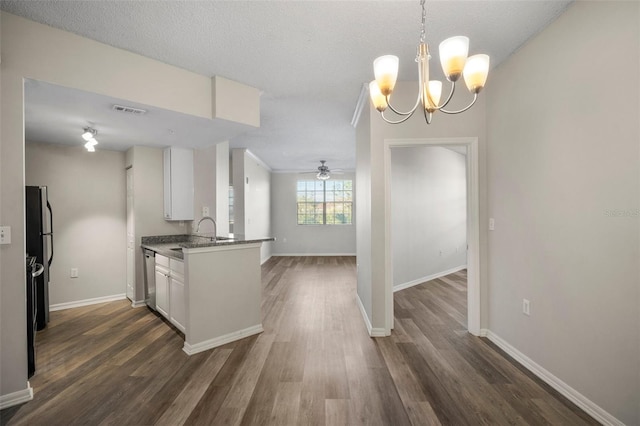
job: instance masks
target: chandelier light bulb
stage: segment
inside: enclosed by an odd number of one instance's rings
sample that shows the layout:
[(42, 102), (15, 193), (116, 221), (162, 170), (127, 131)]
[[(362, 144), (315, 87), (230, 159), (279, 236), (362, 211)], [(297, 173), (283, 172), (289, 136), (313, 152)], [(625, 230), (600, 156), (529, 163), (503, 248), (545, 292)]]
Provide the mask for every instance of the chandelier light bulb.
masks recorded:
[(458, 80), (463, 71), (468, 54), (469, 40), (466, 36), (455, 36), (447, 39), (441, 42), (439, 46), (440, 60), (443, 71), (448, 80), (453, 82)]
[(440, 102), (441, 95), (442, 91), (442, 82), (437, 80), (431, 80), (428, 84), (428, 91), (427, 98), (428, 104), (425, 104), (425, 108), (426, 108), (428, 112), (434, 112), (437, 108)]
[(468, 58), (463, 73), (464, 79), (468, 89), (472, 93), (477, 94), (484, 86), (486, 82), (488, 74), (490, 62), (489, 56), (485, 54), (477, 54)]
[(381, 56), (374, 60), (374, 73), (380, 92), (385, 96), (389, 96), (392, 92), (396, 83), (399, 64), (399, 57), (392, 55), (384, 55), (386, 56)]
[(388, 105), (385, 96), (381, 93), (380, 89), (376, 80), (370, 81), (369, 88), (370, 96), (373, 104), (376, 109), (381, 112), (385, 110)]

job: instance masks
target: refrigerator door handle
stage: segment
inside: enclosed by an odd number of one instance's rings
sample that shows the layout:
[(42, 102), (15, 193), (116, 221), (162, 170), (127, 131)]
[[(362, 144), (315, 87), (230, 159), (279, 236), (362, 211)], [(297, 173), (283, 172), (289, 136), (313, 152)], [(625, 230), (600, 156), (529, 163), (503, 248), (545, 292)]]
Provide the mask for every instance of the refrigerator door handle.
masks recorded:
[(49, 211), (49, 221), (50, 219), (49, 228), (49, 232), (44, 235), (46, 235), (50, 237), (51, 247), (51, 252), (50, 256), (48, 260), (48, 266), (51, 266), (53, 258), (54, 253), (53, 232), (53, 217), (52, 208), (50, 204), (47, 199), (47, 208)]

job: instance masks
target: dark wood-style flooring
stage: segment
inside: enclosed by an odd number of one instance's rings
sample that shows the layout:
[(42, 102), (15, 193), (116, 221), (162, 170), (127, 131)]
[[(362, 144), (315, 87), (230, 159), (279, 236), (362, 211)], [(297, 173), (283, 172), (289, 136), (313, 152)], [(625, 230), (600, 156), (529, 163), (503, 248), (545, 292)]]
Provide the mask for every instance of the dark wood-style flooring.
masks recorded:
[(390, 338), (369, 338), (355, 300), (355, 259), (351, 257), (275, 257), (263, 265), (263, 333), (189, 357), (182, 351), (183, 337), (148, 308), (133, 309), (124, 301), (54, 312), (49, 327), (37, 335), (37, 372), (30, 382), (35, 391), (34, 401), (1, 411), (1, 423), (11, 425), (183, 425), (478, 425), (527, 424), (580, 425), (597, 423), (486, 341), (466, 333), (466, 279), (464, 271), (404, 290), (395, 294), (395, 330)]

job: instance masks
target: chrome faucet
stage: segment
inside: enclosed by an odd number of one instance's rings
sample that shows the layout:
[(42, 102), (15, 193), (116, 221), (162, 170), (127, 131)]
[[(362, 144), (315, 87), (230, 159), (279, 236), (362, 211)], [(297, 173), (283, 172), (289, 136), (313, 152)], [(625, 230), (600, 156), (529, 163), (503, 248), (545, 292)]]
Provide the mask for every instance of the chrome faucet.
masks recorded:
[(213, 224), (213, 237), (211, 237), (211, 241), (216, 241), (217, 230), (217, 226), (216, 222), (212, 217), (208, 216), (203, 216), (199, 221), (197, 225), (195, 233), (199, 233), (199, 229), (202, 222), (207, 219), (211, 221)]

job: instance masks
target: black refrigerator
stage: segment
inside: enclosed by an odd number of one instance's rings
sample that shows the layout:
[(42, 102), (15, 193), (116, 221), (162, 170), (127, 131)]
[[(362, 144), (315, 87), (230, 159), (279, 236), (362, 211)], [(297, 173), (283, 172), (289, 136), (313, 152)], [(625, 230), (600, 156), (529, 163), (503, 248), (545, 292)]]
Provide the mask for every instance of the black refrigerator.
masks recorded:
[(44, 266), (43, 272), (35, 278), (35, 294), (33, 298), (35, 303), (35, 320), (37, 331), (45, 328), (49, 320), (49, 284), (50, 268), (53, 258), (53, 239), (52, 210), (50, 205), (46, 186), (27, 186), (25, 197), (26, 245), (27, 256), (32, 256), (36, 258), (35, 262)]

